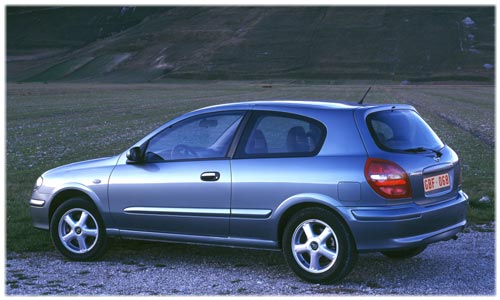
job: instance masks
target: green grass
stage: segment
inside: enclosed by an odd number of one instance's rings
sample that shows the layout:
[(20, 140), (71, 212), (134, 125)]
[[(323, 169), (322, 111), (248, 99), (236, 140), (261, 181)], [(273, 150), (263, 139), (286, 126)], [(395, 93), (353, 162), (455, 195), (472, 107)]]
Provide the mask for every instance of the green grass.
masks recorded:
[(43, 72), (32, 77), (27, 80), (32, 81), (38, 82), (56, 80), (69, 75), (79, 69), (94, 59), (91, 57), (79, 57), (73, 60), (68, 60), (61, 63), (56, 64), (56, 65), (49, 68)]
[[(7, 84), (7, 119), (7, 175), (6, 192), (7, 250), (12, 251), (32, 251), (52, 249), (48, 233), (32, 228), (28, 204), (32, 187), (37, 177), (46, 170), (67, 163), (117, 154), (172, 117), (194, 109), (213, 104), (264, 99), (326, 99), (357, 100), (365, 93), (366, 85), (302, 84), (284, 81), (275, 83), (250, 82), (188, 82), (179, 81), (157, 84)], [(426, 85), (416, 86), (376, 85), (365, 100), (369, 103), (411, 103), (417, 108), (442, 139), (456, 150), (461, 158), (464, 167), (463, 178), (464, 189), (471, 198), (471, 207), (468, 217), (471, 222), (478, 223), (489, 222), (495, 219), (494, 201), (495, 159), (493, 142), (494, 136), (494, 86), (436, 86)], [(479, 203), (478, 199), (487, 195), (493, 203)]]

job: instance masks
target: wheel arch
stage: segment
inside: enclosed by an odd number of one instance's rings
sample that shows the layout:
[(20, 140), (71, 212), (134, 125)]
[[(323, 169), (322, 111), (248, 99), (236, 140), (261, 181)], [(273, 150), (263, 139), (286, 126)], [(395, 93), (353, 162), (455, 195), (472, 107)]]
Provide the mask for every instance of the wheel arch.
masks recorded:
[(50, 202), (48, 220), (50, 225), (53, 216), (58, 207), (66, 201), (72, 198), (79, 197), (86, 200), (94, 206), (98, 210), (105, 223), (102, 207), (103, 209), (102, 205), (96, 194), (87, 188), (83, 188), (76, 186), (67, 186), (61, 188), (55, 192), (53, 197)]
[(49, 211), (49, 222), (51, 221), (54, 213), (58, 207), (66, 201), (72, 198), (79, 197), (81, 197), (87, 200), (92, 203), (93, 203), (88, 195), (80, 190), (74, 189), (68, 189), (60, 191), (58, 194), (55, 195), (50, 204)]
[(322, 195), (317, 195), (316, 197), (312, 197), (312, 195), (304, 195), (296, 198), (294, 197), (288, 199), (283, 204), (278, 207), (277, 211), (280, 211), (277, 227), (277, 239), (279, 248), (282, 249), (282, 239), (285, 227), (292, 216), (304, 208), (317, 207), (325, 209), (333, 213), (345, 227), (349, 234), (350, 238), (356, 247), (356, 241), (352, 233), (351, 229), (343, 215), (337, 207), (337, 201), (329, 197)]

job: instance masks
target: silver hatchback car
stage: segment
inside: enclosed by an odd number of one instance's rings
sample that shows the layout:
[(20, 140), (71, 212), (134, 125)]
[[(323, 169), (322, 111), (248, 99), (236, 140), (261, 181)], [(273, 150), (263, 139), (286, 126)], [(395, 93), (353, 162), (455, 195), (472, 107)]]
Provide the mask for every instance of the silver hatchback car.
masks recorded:
[(379, 251), (390, 257), (401, 258), (411, 257), (423, 251), (428, 244), (454, 238), (465, 227), (468, 197), (461, 189), (461, 167), (456, 153), (444, 144), (413, 108), (407, 105), (365, 105), (321, 102), (287, 101), (259, 101), (220, 105), (199, 109), (176, 118), (152, 132), (123, 153), (116, 156), (71, 164), (47, 171), (37, 180), (29, 203), (34, 227), (49, 230), (55, 247), (66, 257), (73, 260), (90, 260), (99, 258), (105, 251), (108, 237), (155, 240), (282, 250), (289, 266), (300, 277), (311, 282), (336, 282), (350, 273), (359, 252)]

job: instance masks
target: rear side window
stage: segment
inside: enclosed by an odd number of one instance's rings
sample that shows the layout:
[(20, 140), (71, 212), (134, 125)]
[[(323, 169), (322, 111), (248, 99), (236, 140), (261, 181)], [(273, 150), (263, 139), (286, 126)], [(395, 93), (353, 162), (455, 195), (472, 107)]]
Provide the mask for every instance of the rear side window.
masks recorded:
[(413, 110), (386, 110), (384, 111), (374, 112), (367, 117), (367, 125), (373, 138), (378, 146), (384, 150), (395, 151), (407, 151), (412, 149), (423, 148), (439, 150), (444, 146), (442, 142), (426, 122)]
[(301, 116), (293, 114), (270, 112), (257, 112), (252, 117), (240, 141), (236, 154), (236, 158), (249, 157), (284, 157), (313, 156), (317, 154), (321, 148), (326, 134), (326, 129), (321, 123), (315, 120)]

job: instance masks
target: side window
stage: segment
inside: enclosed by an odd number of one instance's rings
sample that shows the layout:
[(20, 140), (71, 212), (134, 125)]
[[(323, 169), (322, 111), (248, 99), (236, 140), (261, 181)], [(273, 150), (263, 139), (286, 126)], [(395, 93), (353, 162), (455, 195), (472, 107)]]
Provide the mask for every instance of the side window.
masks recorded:
[(325, 138), (326, 132), (325, 127), (317, 121), (302, 116), (284, 113), (266, 112), (260, 112), (253, 117), (243, 135), (237, 150), (236, 157), (280, 157), (303, 156), (315, 156), (319, 151)]
[(167, 128), (152, 138), (149, 142), (145, 152), (145, 157), (146, 161), (163, 161), (189, 159), (223, 158), (226, 154), (239, 124), (243, 118), (244, 112), (226, 112), (224, 113), (208, 114), (189, 118), (173, 125)]

